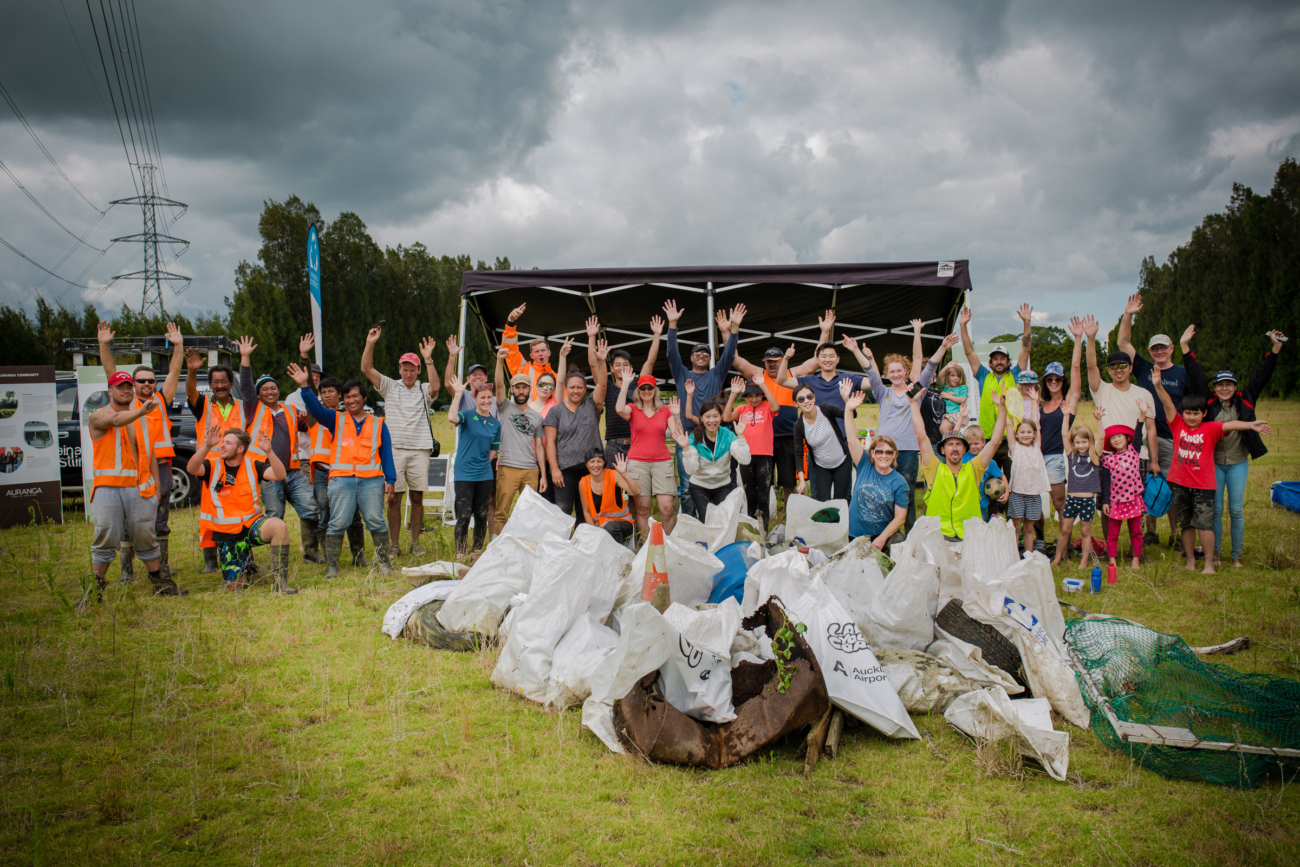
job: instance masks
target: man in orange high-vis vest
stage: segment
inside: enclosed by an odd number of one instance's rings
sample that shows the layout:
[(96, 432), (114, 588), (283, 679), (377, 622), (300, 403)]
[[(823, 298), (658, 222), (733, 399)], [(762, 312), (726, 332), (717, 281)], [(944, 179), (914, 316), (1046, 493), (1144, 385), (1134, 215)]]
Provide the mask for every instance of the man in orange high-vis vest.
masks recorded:
[[(235, 380), (234, 371), (229, 366), (220, 364), (211, 366), (208, 371), (209, 395), (200, 393), (196, 376), (203, 363), (203, 355), (192, 348), (185, 353), (187, 372), (185, 387), (188, 404), (197, 421), (196, 434), (201, 437), (209, 427), (216, 426), (223, 430), (244, 430), (247, 426), (243, 405), (231, 395)], [(216, 546), (209, 532), (202, 530), (200, 545), (204, 558), (204, 566), (200, 574), (216, 574), (219, 570)], [(251, 559), (246, 573), (255, 574), (256, 568)]]
[(280, 389), (274, 378), (266, 373), (254, 381), (250, 364), (251, 355), (257, 347), (250, 337), (243, 337), (237, 342), (241, 355), (240, 379), (239, 386), (248, 423), (247, 429), (255, 441), (250, 452), (257, 458), (263, 458), (257, 443), (258, 433), (265, 432), (273, 449), (287, 471), (283, 480), (261, 482), (261, 493), (265, 513), (284, 520), (287, 504), (291, 503), (298, 514), (304, 561), (314, 563), (325, 563), (318, 542), (318, 510), (311, 484), (298, 458), (298, 437), (307, 431), (308, 417), (280, 401)]
[(123, 537), (129, 540), (146, 568), (156, 595), (185, 595), (172, 580), (160, 574), (161, 558), (155, 534), (158, 488), (156, 480), (157, 464), (153, 456), (146, 425), (142, 420), (157, 404), (149, 399), (133, 410), (134, 384), (130, 374), (119, 372), (109, 377), (109, 405), (91, 415), (87, 422), (91, 439), (92, 479), (91, 506), (96, 534), (92, 545), (92, 564), (100, 600), (106, 583), (107, 570), (115, 558)]
[[(169, 522), (172, 485), (172, 460), (175, 454), (172, 442), (169, 410), (175, 398), (178, 385), (183, 342), (180, 330), (174, 323), (168, 323), (166, 327), (172, 350), (168, 373), (163, 383), (159, 386), (156, 372), (148, 365), (137, 366), (132, 373), (135, 399), (132, 409), (149, 400), (155, 400), (157, 406), (144, 417), (151, 444), (158, 466), (158, 504), (155, 533), (161, 551), (162, 573), (165, 578), (170, 577), (169, 552), (170, 527)], [(98, 331), (101, 363), (109, 377), (113, 376), (117, 371), (111, 348), (114, 334), (108, 322), (100, 321)], [(122, 583), (129, 582), (133, 576), (132, 563), (134, 550), (124, 541), (122, 555)]]
[[(615, 454), (615, 469), (606, 469), (603, 449), (594, 447), (588, 452), (586, 464), (588, 475), (583, 477), (579, 484), (580, 497), (586, 523), (601, 527), (620, 543), (625, 543), (632, 537), (634, 526), (627, 497), (642, 496), (642, 490), (636, 481), (627, 475), (627, 460), (624, 455)], [(597, 501), (595, 492), (597, 487), (601, 490)]]
[(275, 593), (294, 595), (298, 591), (288, 585), (288, 531), (283, 521), (263, 513), (260, 489), (260, 482), (283, 479), (285, 471), (265, 434), (259, 434), (258, 446), (266, 455), (266, 460), (255, 460), (250, 448), (252, 441), (247, 431), (222, 429), (214, 425), (209, 428), (185, 469), (201, 485), (200, 526), (210, 534), (216, 543), (226, 589), (236, 591), (245, 587), (248, 561), (254, 547), (270, 544)]
[[(321, 549), (325, 550), (327, 546), (326, 534), (330, 521), (328, 486), (330, 471), (330, 462), (334, 447), (333, 432), (317, 421), (303, 437), (309, 442), (308, 451), (313, 490), (318, 509), (318, 539)], [(356, 511), (346, 533), (354, 567), (365, 567), (369, 565), (364, 555), (364, 527), (360, 511)], [(340, 406), (342, 384), (335, 377), (326, 377), (315, 383), (319, 402), (329, 411), (337, 411)], [(299, 391), (289, 397), (301, 399)], [(317, 380), (313, 372), (312, 379)]]
[(339, 575), (338, 561), (342, 548), (344, 533), (358, 510), (370, 532), (375, 548), (377, 570), (382, 574), (391, 574), (390, 542), (385, 513), (386, 496), (394, 490), (396, 475), (390, 435), (383, 419), (366, 412), (365, 403), (367, 384), (359, 379), (348, 380), (342, 387), (343, 411), (330, 410), (321, 405), (308, 386), (309, 372), (304, 368), (292, 363), (287, 370), (297, 385), (310, 415), (334, 435), (334, 443), (329, 459), (330, 466), (328, 488), (330, 519), (326, 540), (326, 578)]

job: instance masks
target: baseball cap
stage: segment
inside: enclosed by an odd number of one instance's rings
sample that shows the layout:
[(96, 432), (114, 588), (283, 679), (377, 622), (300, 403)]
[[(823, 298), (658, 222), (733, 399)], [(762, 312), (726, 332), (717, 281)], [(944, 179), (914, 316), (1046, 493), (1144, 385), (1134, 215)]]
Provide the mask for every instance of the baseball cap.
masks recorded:
[(421, 358), (412, 352), (407, 352), (400, 357), (399, 364), (404, 363), (409, 363), (419, 367), (421, 364)]
[(108, 381), (108, 386), (113, 387), (124, 384), (134, 384), (131, 374), (119, 371), (113, 374)]
[(512, 376), (510, 380), (510, 385), (512, 386), (520, 384), (532, 385), (532, 381), (528, 374), (519, 373)]
[(323, 370), (321, 365), (314, 363), (310, 365), (309, 369), (311, 373), (317, 373), (323, 375)]
[(466, 376), (470, 375), (473, 372), (477, 369), (482, 370), (486, 373), (486, 369), (484, 365), (476, 363), (471, 365), (466, 371)]
[(939, 443), (939, 447), (941, 450), (948, 440), (957, 440), (968, 446), (970, 445), (966, 440), (965, 436), (953, 430), (942, 437)]
[(1046, 367), (1044, 377), (1053, 375), (1064, 378), (1064, 368), (1061, 362), (1050, 362)]
[(657, 379), (652, 375), (647, 374), (639, 377), (637, 383), (638, 388), (644, 386), (657, 386)]
[(749, 395), (753, 394), (760, 395), (764, 394), (762, 388), (755, 383), (751, 382), (745, 386), (743, 393), (745, 395)]
[(1169, 336), (1163, 333), (1154, 335), (1151, 337), (1148, 343), (1148, 349), (1152, 348), (1156, 346), (1163, 345), (1172, 347), (1173, 343)]
[(597, 446), (592, 446), (586, 453), (584, 459), (584, 463), (596, 458), (604, 459), (604, 452), (602, 448)]
[(269, 374), (264, 374), (255, 381), (255, 392), (259, 391), (264, 384), (268, 383), (275, 383), (276, 381), (274, 377)]
[(779, 348), (773, 347), (765, 351), (764, 355), (764, 359), (779, 359), (783, 357), (784, 353)]
[(1107, 366), (1120, 365), (1131, 366), (1132, 362), (1131, 358), (1126, 352), (1119, 351), (1109, 353), (1107, 360)]
[(1217, 374), (1214, 380), (1214, 384), (1224, 381), (1229, 381), (1236, 383), (1237, 379), (1234, 373), (1229, 370), (1220, 370)]
[(1028, 371), (1023, 371), (1017, 375), (1017, 384), (1037, 384), (1039, 380), (1037, 374), (1030, 370)]
[(1004, 345), (999, 344), (993, 347), (989, 354), (990, 359), (994, 355), (1000, 353), (1009, 358), (1009, 353)]
[(699, 352), (709, 353), (710, 350), (707, 344), (702, 343), (698, 343), (693, 346), (691, 353), (692, 355)]

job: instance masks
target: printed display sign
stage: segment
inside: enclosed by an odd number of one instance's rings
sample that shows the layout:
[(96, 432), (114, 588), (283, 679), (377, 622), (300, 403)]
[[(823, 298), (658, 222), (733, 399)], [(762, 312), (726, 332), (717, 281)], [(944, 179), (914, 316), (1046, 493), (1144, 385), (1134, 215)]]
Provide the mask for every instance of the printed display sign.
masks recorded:
[(77, 369), (78, 394), (77, 398), (80, 409), (81, 442), (83, 451), (81, 463), (83, 474), (85, 513), (87, 522), (93, 520), (92, 511), (93, 462), (90, 458), (91, 454), (91, 439), (88, 423), (89, 416), (94, 412), (108, 405), (107, 375), (103, 367), (93, 366), (82, 366)]
[(62, 506), (56, 399), (55, 370), (53, 366), (0, 366), (0, 527), (50, 521), (62, 524)]

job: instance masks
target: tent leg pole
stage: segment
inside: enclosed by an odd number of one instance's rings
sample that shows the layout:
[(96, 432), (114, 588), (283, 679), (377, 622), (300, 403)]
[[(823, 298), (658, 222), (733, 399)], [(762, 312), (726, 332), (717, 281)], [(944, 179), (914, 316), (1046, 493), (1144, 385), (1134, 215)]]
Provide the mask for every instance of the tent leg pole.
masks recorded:
[(460, 311), (458, 339), (462, 350), (457, 359), (457, 375), (463, 382), (465, 367), (465, 348), (467, 313), (467, 307), (466, 300), (462, 297), (460, 307)]
[(716, 336), (714, 330), (714, 295), (712, 282), (707, 282), (706, 287), (707, 321), (706, 326), (708, 337), (708, 344), (710, 352), (710, 366), (717, 360), (717, 351)]

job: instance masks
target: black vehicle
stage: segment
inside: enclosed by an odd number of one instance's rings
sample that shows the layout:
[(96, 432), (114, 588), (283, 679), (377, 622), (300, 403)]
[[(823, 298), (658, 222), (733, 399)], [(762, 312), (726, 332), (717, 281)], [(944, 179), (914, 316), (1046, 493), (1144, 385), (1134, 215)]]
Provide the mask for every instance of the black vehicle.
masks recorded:
[[(58, 431), (62, 489), (64, 494), (80, 496), (84, 493), (81, 447), (81, 423), (77, 381), (74, 374), (61, 373), (56, 376)], [(186, 465), (197, 449), (196, 427), (198, 422), (190, 410), (185, 395), (183, 374), (177, 393), (168, 410), (175, 456), (172, 462), (172, 486), (170, 496), (172, 508), (195, 504), (199, 498), (199, 488), (185, 470)], [(209, 394), (206, 370), (197, 374), (199, 392), (205, 395)]]

